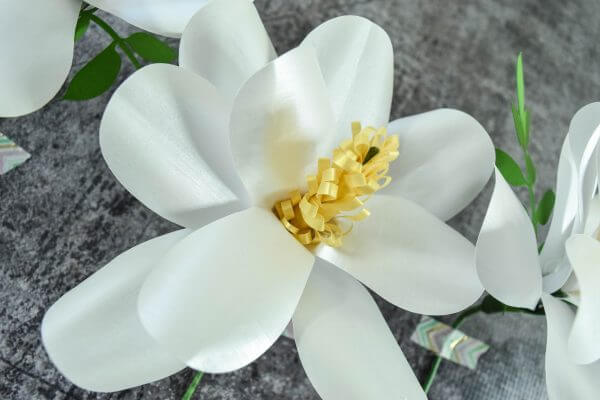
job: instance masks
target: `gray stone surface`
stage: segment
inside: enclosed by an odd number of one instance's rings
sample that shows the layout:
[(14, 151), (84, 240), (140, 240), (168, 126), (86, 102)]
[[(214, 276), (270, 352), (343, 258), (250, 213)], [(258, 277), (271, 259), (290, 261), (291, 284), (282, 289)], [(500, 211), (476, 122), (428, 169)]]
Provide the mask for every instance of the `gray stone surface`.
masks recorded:
[[(533, 117), (533, 155), (538, 164), (540, 188), (552, 187), (560, 145), (572, 114), (581, 106), (599, 98), (600, 73), (598, 48), (600, 5), (597, 0), (564, 1), (560, 0), (477, 0), (447, 1), (325, 0), (319, 1), (255, 0), (276, 47), (281, 52), (293, 47), (314, 27), (329, 18), (345, 14), (364, 15), (381, 25), (391, 36), (395, 52), (396, 74), (392, 118), (445, 106), (455, 107), (471, 113), (486, 127), (496, 145), (517, 155), (509, 107), (513, 97), (513, 65), (516, 52), (524, 50), (529, 104)], [(175, 228), (142, 206), (118, 184), (104, 163), (98, 145), (98, 124), (110, 93), (89, 102), (77, 103), (55, 100), (42, 110), (24, 118), (0, 120), (0, 129), (34, 155), (25, 165), (0, 178), (0, 399), (179, 399), (192, 375), (191, 370), (140, 388), (113, 394), (94, 394), (76, 388), (56, 371), (41, 346), (39, 328), (45, 310), (64, 293), (127, 248)], [(544, 372), (545, 320), (540, 316), (476, 316), (464, 325), (464, 330), (492, 345), (475, 372), (444, 361), (430, 398), (448, 400), (545, 399)], [(205, 376), (197, 399), (318, 399), (302, 369), (293, 342), (283, 338), (257, 362), (233, 374)], [(424, 380), (433, 356), (410, 342), (409, 337), (420, 318), (378, 299), (379, 305), (419, 379)], [(470, 207), (450, 223), (474, 241), (490, 194), (490, 186)], [(106, 36), (94, 28), (76, 48), (75, 70), (107, 43)], [(116, 19), (110, 19), (121, 33), (131, 28)], [(121, 81), (133, 71), (129, 66), (122, 72)]]

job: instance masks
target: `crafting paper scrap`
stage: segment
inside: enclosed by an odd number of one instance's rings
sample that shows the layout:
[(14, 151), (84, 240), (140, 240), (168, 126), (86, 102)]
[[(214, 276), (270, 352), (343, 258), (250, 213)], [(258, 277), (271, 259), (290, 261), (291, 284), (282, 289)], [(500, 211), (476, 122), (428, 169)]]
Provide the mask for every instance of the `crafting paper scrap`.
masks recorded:
[(457, 330), (428, 316), (423, 316), (415, 331), (411, 337), (412, 341), (437, 354), (460, 365), (466, 366), (471, 369), (475, 369), (479, 358), (489, 349), (488, 345), (476, 339), (469, 337), (459, 330)]
[(30, 154), (28, 153), (7, 137), (0, 132), (0, 175), (4, 174), (10, 170), (20, 165), (30, 158)]

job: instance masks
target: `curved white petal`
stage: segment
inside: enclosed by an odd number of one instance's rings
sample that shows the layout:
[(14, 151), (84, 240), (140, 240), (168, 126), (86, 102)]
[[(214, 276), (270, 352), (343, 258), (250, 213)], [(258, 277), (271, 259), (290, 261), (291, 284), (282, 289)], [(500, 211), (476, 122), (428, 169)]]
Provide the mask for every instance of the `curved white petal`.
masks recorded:
[(496, 168), (495, 179), (495, 187), (476, 245), (476, 257), (477, 271), (483, 285), (490, 294), (509, 306), (535, 308), (542, 291), (542, 283), (535, 235), (531, 221), (523, 207), (500, 172)]
[(577, 365), (571, 361), (567, 349), (567, 342), (570, 328), (574, 319), (574, 313), (571, 307), (565, 303), (545, 293), (542, 297), (546, 314), (548, 335), (546, 349), (546, 380), (549, 400), (596, 400), (600, 391), (600, 361), (587, 365)]
[(309, 45), (315, 48), (317, 56), (335, 114), (336, 124), (337, 142), (347, 139), (351, 132), (351, 123), (358, 120), (365, 126), (369, 125), (377, 128), (388, 125), (393, 89), (394, 69), (393, 48), (389, 37), (383, 29), (367, 19), (356, 16), (342, 16), (330, 20), (320, 25), (307, 35), (302, 45)]
[(578, 281), (580, 290), (579, 306), (568, 344), (570, 355), (575, 362), (581, 364), (588, 364), (600, 359), (600, 269), (600, 243), (597, 239), (584, 235), (574, 235), (565, 243), (568, 256)]
[(306, 174), (315, 174), (318, 158), (323, 157), (330, 157), (331, 143), (336, 138), (329, 134), (333, 128), (333, 115), (321, 73), (313, 49), (308, 46), (301, 46), (280, 57), (259, 71), (244, 84), (234, 102), (230, 125), (232, 151), (238, 170), (254, 204), (270, 208), (274, 203), (292, 190), (306, 186)]
[(81, 0), (57, 0), (53, 1), (41, 0), (0, 0), (0, 52), (2, 59), (0, 63), (0, 117), (15, 117), (32, 112), (42, 107), (52, 99), (61, 87), (67, 77), (70, 70), (73, 56), (74, 31), (81, 4)]
[(133, 1), (121, 0), (89, 0), (87, 2), (105, 11), (109, 12), (142, 29), (158, 34), (171, 37), (180, 37), (185, 27), (193, 15), (206, 4), (208, 0), (137, 0)]
[(591, 201), (586, 218), (583, 233), (590, 236), (599, 234), (600, 222), (600, 195), (596, 195)]
[(271, 212), (257, 208), (250, 208), (217, 221), (198, 230), (179, 243), (159, 262), (157, 267), (147, 279), (140, 293), (138, 305), (141, 321), (151, 335), (192, 368), (211, 373), (228, 372), (242, 367), (253, 361), (269, 348), (282, 333), (290, 320), (310, 273), (314, 259), (311, 253), (291, 236)]
[(567, 296), (562, 299), (567, 301), (576, 306), (579, 306), (580, 300), (580, 286), (576, 276), (572, 271), (569, 277), (565, 284), (561, 287), (561, 291)]
[(564, 244), (567, 237), (572, 233), (579, 233), (583, 232), (587, 213), (596, 189), (598, 172), (596, 163), (597, 153), (596, 147), (600, 136), (600, 103), (592, 103), (578, 110), (571, 121), (568, 134), (565, 139), (559, 162), (556, 191), (557, 195), (553, 219), (541, 255), (541, 260), (544, 278), (544, 290), (550, 293), (559, 289), (565, 282), (570, 274), (571, 269), (565, 254)]
[(369, 217), (355, 224), (352, 231), (344, 239), (343, 247), (336, 248), (321, 245), (316, 251), (317, 255), (346, 271), (390, 302), (409, 311), (422, 314), (447, 314), (457, 312), (469, 306), (479, 298), (483, 291), (475, 270), (473, 245), (457, 232), (416, 204), (402, 198), (376, 194), (366, 204), (371, 213)]
[(104, 158), (117, 178), (133, 195), (158, 214), (182, 226), (197, 227), (243, 207), (246, 203), (246, 193), (234, 167), (230, 150), (227, 124), (229, 107), (212, 85), (198, 75), (175, 66), (164, 64), (152, 64), (135, 73), (119, 87), (108, 104), (100, 126), (100, 144)]
[(425, 395), (413, 372), (373, 299), (365, 288), (349, 275), (324, 261), (319, 259), (315, 264), (309, 280), (293, 318), (295, 340), (301, 362), (311, 382), (321, 397), (327, 400), (354, 400), (375, 399), (379, 400), (418, 399), (427, 400)]
[(166, 377), (182, 369), (185, 365), (160, 346), (148, 335), (138, 319), (137, 308), (138, 293), (145, 279), (160, 258), (174, 245), (191, 232), (186, 230), (181, 230), (145, 242), (123, 253), (62, 297), (47, 311), (42, 323), (42, 340), (50, 358), (62, 374), (78, 386), (91, 391), (111, 392), (133, 387)]
[(231, 100), (246, 80), (270, 61), (276, 57), (276, 53), (255, 7), (249, 0), (219, 0), (210, 2), (192, 17), (183, 34), (180, 45), (179, 60), (179, 65), (204, 77), (216, 86), (222, 94)]
[(579, 184), (578, 193), (580, 194), (577, 219), (574, 229), (574, 233), (581, 233), (583, 229), (586, 217), (588, 213), (591, 201), (596, 192), (598, 181), (598, 167), (597, 163), (598, 157), (598, 143), (600, 139), (600, 102), (587, 105), (578, 111), (571, 122), (569, 137), (574, 158), (578, 164)]
[(482, 125), (469, 115), (461, 111), (450, 109), (440, 109), (399, 119), (389, 123), (388, 132), (399, 136), (400, 145), (399, 149), (400, 155), (390, 166), (389, 175), (393, 178), (391, 183), (382, 193), (398, 195), (411, 200), (422, 206), (443, 220), (447, 220), (459, 212), (477, 196), (489, 179), (493, 171), (495, 156), (493, 144)]
[(577, 191), (578, 186), (577, 169), (573, 158), (569, 141), (567, 136), (563, 144), (559, 160), (557, 175), (556, 198), (551, 223), (539, 258), (542, 269), (544, 292), (553, 293), (562, 286), (565, 273), (570, 274), (571, 269), (565, 254), (564, 243), (572, 232), (578, 207), (578, 198)]

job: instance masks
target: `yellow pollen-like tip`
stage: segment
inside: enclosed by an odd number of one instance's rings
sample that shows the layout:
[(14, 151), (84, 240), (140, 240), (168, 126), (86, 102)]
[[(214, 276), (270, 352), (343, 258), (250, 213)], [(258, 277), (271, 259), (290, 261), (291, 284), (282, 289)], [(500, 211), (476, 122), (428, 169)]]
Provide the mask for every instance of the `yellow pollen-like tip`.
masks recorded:
[[(320, 158), (317, 163), (317, 174), (306, 176), (307, 192), (303, 194), (298, 190), (293, 190), (287, 198), (274, 204), (274, 211), (286, 229), (297, 238), (299, 242), (307, 246), (322, 243), (335, 247), (341, 246), (343, 237), (351, 231), (353, 223), (363, 220), (371, 214), (364, 206), (364, 202), (369, 198), (361, 199), (361, 197), (370, 195), (388, 185), (392, 178), (386, 175), (389, 169), (389, 163), (398, 157), (399, 140), (396, 135), (388, 135), (385, 127), (377, 129), (370, 127), (363, 128), (359, 122), (352, 122), (352, 138), (344, 141), (333, 152), (332, 158)], [(348, 220), (346, 229), (341, 225), (341, 220)]]

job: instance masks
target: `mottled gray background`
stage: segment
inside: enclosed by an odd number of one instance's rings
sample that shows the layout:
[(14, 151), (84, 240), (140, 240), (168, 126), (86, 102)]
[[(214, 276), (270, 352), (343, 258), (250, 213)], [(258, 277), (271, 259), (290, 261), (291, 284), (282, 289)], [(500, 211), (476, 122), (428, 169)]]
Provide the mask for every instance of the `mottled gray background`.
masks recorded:
[[(390, 35), (394, 44), (396, 73), (392, 118), (445, 106), (455, 107), (471, 113), (486, 127), (496, 145), (518, 155), (509, 108), (513, 95), (513, 65), (516, 52), (524, 50), (529, 103), (532, 113), (533, 156), (538, 165), (541, 188), (553, 186), (559, 148), (572, 114), (581, 106), (599, 98), (600, 69), (599, 65), (600, 3), (596, 0), (526, 0), (410, 1), (326, 0), (319, 1), (255, 0), (276, 47), (281, 52), (296, 46), (312, 28), (329, 18), (345, 14), (364, 15), (381, 25)], [(104, 163), (98, 145), (98, 125), (110, 93), (89, 102), (77, 103), (55, 100), (40, 111), (23, 118), (0, 120), (0, 129), (33, 154), (31, 161), (0, 178), (0, 399), (180, 399), (193, 373), (189, 369), (168, 379), (133, 390), (112, 394), (94, 394), (75, 388), (53, 368), (41, 346), (39, 328), (44, 311), (64, 293), (127, 248), (175, 228), (142, 206), (118, 184)], [(543, 317), (510, 315), (504, 316), (476, 316), (464, 325), (464, 331), (491, 344), (491, 349), (481, 360), (476, 372), (444, 361), (430, 399), (545, 400), (544, 371), (545, 322)], [(283, 338), (257, 362), (233, 374), (205, 376), (197, 399), (318, 399), (302, 369), (293, 342)], [(408, 340), (420, 317), (396, 308), (378, 299), (381, 309), (419, 379), (424, 380), (433, 356)], [(450, 223), (474, 241), (490, 194), (490, 186), (472, 205)], [(76, 45), (75, 71), (108, 43), (106, 35), (93, 27), (85, 39)], [(109, 19), (122, 34), (131, 29), (126, 24)], [(133, 71), (126, 61), (121, 80)]]

